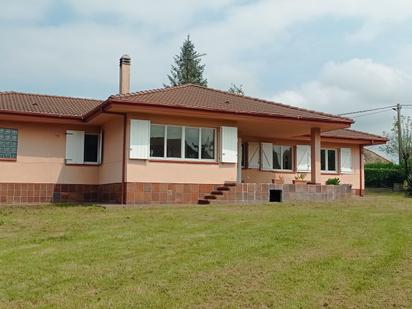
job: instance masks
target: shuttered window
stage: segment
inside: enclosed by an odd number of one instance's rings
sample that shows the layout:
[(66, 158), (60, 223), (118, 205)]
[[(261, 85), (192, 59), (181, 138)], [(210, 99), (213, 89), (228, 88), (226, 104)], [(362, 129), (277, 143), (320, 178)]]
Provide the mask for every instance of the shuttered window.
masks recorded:
[(337, 168), (337, 153), (336, 149), (321, 149), (321, 171), (328, 172), (335, 172), (337, 171), (336, 166)]
[(273, 169), (278, 170), (284, 170), (291, 171), (292, 169), (292, 147), (290, 146), (284, 146), (274, 145), (273, 148)]
[(273, 170), (273, 145), (270, 143), (261, 143), (261, 164), (262, 162), (261, 169), (264, 170)]
[(297, 161), (296, 163), (298, 172), (309, 172), (311, 169), (311, 147), (308, 145), (297, 145), (296, 148), (296, 153)]
[(351, 148), (342, 148), (340, 149), (341, 159), (341, 172), (344, 173), (351, 173), (352, 171), (352, 153)]
[(238, 143), (237, 128), (235, 127), (228, 127), (225, 126), (221, 127), (221, 162), (226, 163), (237, 163), (238, 159)]
[(65, 160), (66, 164), (97, 164), (101, 163), (102, 151), (102, 134), (96, 133), (87, 133), (83, 131), (69, 130), (66, 133), (66, 156)]
[(260, 144), (256, 142), (249, 142), (247, 145), (247, 150), (248, 156), (247, 154), (248, 162), (247, 167), (253, 169), (258, 169), (260, 166)]
[(149, 149), (150, 141), (150, 121), (144, 120), (132, 119), (130, 122), (130, 150), (129, 157), (132, 159), (148, 159), (149, 155), (150, 147)]

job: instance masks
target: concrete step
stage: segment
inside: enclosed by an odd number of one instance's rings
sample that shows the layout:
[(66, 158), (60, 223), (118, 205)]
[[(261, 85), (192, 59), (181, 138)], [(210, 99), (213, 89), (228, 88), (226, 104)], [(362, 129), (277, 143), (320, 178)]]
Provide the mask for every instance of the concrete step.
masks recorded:
[(213, 200), (217, 198), (216, 195), (214, 195), (210, 194), (212, 195), (207, 195), (203, 198), (209, 200)]
[(226, 186), (233, 187), (237, 185), (237, 183), (235, 182), (231, 182), (227, 181), (229, 182), (224, 182), (224, 186)]
[(216, 190), (221, 191), (230, 191), (230, 187), (225, 186), (221, 186), (216, 188), (218, 189)]
[(198, 202), (199, 205), (206, 205), (210, 204), (210, 201), (206, 199), (199, 199)]
[(214, 195), (223, 195), (224, 194), (223, 191), (212, 191), (211, 194)]

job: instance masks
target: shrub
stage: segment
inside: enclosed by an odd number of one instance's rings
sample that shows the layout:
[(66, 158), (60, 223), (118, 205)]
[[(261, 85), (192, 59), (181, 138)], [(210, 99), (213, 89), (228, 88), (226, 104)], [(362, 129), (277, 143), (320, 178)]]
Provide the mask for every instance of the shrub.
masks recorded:
[(326, 185), (339, 185), (340, 183), (340, 179), (336, 177), (337, 178), (330, 178), (326, 181)]
[(369, 163), (364, 165), (365, 168), (369, 168), (386, 169), (393, 169), (400, 168), (400, 166), (393, 163)]
[(398, 166), (394, 165), (390, 168), (365, 167), (365, 186), (367, 187), (388, 188), (392, 188), (394, 183), (403, 183), (405, 179), (404, 171)]

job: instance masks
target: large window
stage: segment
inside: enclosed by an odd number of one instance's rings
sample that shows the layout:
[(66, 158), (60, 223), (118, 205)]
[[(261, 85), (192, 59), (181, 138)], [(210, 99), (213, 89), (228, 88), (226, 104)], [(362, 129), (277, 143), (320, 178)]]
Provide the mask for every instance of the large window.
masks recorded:
[(165, 125), (152, 124), (150, 132), (150, 157), (155, 158), (166, 158), (204, 160), (215, 160), (215, 129), (211, 128), (185, 127), (181, 126)]
[(290, 146), (282, 146), (274, 145), (273, 148), (273, 169), (278, 170), (292, 170), (292, 147)]
[(16, 159), (17, 157), (18, 132), (17, 129), (0, 128), (0, 159)]
[(327, 172), (336, 172), (337, 160), (337, 153), (336, 149), (321, 149), (321, 170)]

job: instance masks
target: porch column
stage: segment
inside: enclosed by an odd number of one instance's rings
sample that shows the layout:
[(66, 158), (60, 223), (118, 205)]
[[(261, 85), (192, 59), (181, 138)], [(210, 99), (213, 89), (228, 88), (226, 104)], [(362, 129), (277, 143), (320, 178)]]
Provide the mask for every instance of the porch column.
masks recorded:
[(311, 183), (315, 184), (319, 184), (320, 183), (321, 173), (321, 145), (320, 128), (311, 128)]

